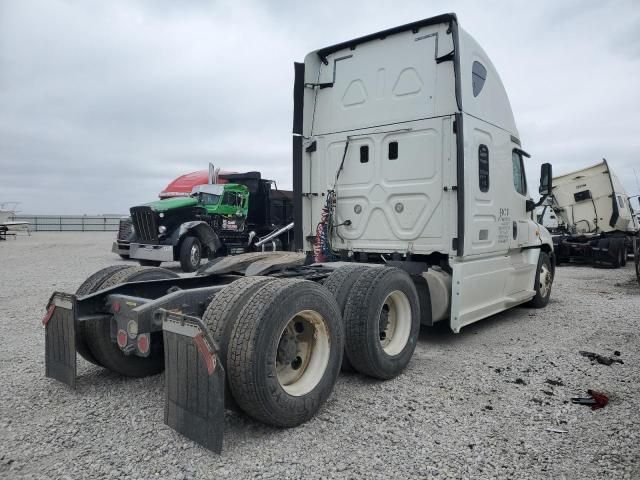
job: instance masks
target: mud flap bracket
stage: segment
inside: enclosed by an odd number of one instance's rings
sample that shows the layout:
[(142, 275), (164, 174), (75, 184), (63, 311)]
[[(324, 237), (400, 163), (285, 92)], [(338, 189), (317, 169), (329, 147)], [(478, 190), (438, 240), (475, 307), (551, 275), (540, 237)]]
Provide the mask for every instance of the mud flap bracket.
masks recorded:
[(47, 307), (47, 311), (42, 321), (45, 331), (45, 376), (62, 382), (75, 389), (76, 385), (76, 321), (75, 317), (76, 307), (76, 296), (64, 293), (55, 292), (50, 299)]
[(224, 369), (218, 358), (214, 344), (205, 326), (199, 318), (160, 309), (157, 313), (162, 318), (165, 362), (165, 424), (192, 440), (217, 453), (222, 452), (224, 425), (224, 394), (225, 374)]

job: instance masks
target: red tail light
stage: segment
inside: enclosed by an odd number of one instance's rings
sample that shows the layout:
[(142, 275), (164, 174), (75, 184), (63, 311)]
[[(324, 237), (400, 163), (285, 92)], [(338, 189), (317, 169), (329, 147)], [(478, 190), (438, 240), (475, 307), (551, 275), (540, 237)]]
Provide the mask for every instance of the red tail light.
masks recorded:
[(127, 334), (124, 330), (120, 329), (117, 334), (117, 342), (119, 347), (122, 348), (126, 347), (128, 339)]
[(137, 340), (137, 344), (138, 350), (142, 353), (147, 353), (149, 349), (149, 339), (148, 335), (144, 334), (138, 336)]

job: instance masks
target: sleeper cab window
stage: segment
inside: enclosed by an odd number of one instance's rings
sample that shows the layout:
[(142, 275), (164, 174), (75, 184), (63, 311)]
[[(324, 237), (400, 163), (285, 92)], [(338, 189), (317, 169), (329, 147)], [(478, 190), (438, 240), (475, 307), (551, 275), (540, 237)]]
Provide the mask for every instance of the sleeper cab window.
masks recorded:
[(368, 163), (369, 159), (369, 147), (368, 145), (364, 145), (360, 147), (360, 163)]
[(398, 159), (398, 143), (397, 141), (393, 141), (388, 143), (388, 159), (390, 160), (394, 160)]
[(512, 151), (512, 161), (513, 181), (515, 189), (519, 194), (525, 196), (527, 192), (525, 173), (523, 163), (522, 156), (516, 151)]
[(472, 67), (472, 86), (474, 98), (478, 96), (482, 90), (484, 86), (487, 74), (486, 68), (478, 61), (474, 61)]
[(478, 150), (478, 161), (479, 183), (479, 188), (481, 192), (489, 192), (489, 150), (487, 146), (483, 144), (480, 144)]

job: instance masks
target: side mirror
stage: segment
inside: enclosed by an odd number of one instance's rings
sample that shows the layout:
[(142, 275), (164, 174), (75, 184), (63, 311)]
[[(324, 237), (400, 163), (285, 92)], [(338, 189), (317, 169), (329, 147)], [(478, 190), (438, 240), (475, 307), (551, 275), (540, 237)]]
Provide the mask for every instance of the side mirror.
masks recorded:
[(551, 194), (552, 186), (552, 165), (548, 163), (543, 163), (541, 167), (540, 183), (539, 192), (542, 196), (545, 196)]
[(526, 202), (526, 212), (530, 212), (534, 210), (538, 205), (533, 200), (527, 199)]

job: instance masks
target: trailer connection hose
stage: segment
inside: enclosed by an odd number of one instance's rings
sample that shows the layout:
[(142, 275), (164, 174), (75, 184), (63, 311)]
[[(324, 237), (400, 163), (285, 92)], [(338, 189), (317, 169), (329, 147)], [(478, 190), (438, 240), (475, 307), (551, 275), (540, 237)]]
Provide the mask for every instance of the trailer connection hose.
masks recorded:
[(316, 236), (314, 246), (314, 256), (316, 262), (323, 262), (333, 260), (336, 256), (331, 247), (331, 238), (333, 227), (333, 221), (336, 198), (335, 190), (331, 190), (327, 192), (327, 198), (326, 203), (321, 212), (321, 217), (316, 229)]

